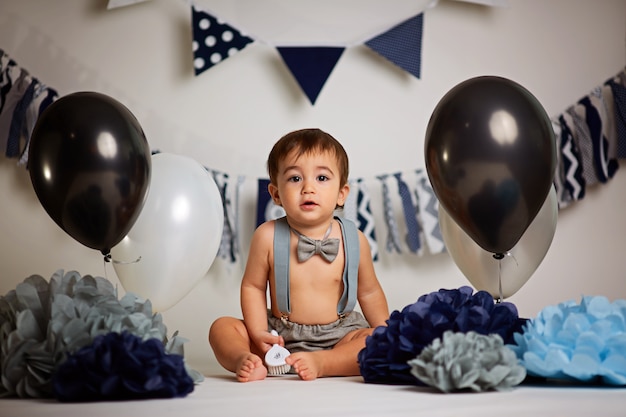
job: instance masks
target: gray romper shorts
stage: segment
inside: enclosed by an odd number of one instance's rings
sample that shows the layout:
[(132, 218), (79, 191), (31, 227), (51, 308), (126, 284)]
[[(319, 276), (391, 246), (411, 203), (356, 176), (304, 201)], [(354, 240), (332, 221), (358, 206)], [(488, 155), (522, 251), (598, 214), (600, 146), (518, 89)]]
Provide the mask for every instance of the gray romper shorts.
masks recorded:
[[(351, 331), (371, 327), (360, 312), (352, 310), (356, 304), (357, 274), (360, 254), (358, 236), (356, 226), (351, 221), (335, 217), (341, 226), (344, 245), (345, 263), (343, 276), (344, 290), (338, 306), (338, 319), (330, 324), (310, 325), (301, 324), (273, 316), (271, 310), (268, 310), (268, 327), (277, 331), (284, 339), (286, 348), (292, 352), (312, 351), (332, 348)], [(289, 288), (289, 248), (290, 230), (285, 217), (276, 220), (274, 240), (274, 254), (276, 290), (276, 296), (279, 309), (286, 317), (290, 311)]]

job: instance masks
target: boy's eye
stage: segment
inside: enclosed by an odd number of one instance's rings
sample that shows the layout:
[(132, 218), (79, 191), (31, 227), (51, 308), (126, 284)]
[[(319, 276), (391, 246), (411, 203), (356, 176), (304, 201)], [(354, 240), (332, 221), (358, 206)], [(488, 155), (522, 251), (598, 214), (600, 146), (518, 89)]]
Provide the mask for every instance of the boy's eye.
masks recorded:
[(293, 176), (288, 179), (289, 182), (297, 182), (301, 181), (301, 177), (299, 176)]
[(316, 178), (321, 182), (327, 181), (330, 179), (326, 176), (324, 175), (320, 175)]

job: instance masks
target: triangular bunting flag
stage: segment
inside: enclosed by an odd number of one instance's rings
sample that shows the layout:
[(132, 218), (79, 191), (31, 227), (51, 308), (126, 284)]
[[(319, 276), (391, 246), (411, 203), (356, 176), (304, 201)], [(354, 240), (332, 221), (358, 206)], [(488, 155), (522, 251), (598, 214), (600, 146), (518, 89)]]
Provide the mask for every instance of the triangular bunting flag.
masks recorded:
[(415, 187), (415, 191), (418, 197), (419, 211), (419, 215), (425, 239), (428, 245), (431, 254), (437, 254), (445, 251), (445, 243), (440, 229), (439, 220), (439, 203), (425, 171), (418, 168), (415, 172), (416, 176)]
[(342, 54), (346, 47), (277, 47), (281, 57), (292, 73), (312, 104), (314, 104), (321, 90)]
[(269, 193), (268, 188), (270, 181), (269, 179), (259, 178), (258, 180), (257, 207), (256, 228), (265, 222), (285, 216), (285, 212), (283, 208), (275, 204)]
[(377, 262), (378, 258), (378, 248), (374, 226), (374, 219), (371, 211), (370, 202), (371, 198), (363, 179), (349, 179), (350, 188), (350, 192), (344, 204), (344, 208), (337, 214), (347, 219), (353, 221), (359, 230), (363, 232), (369, 243), (372, 260)]
[(227, 173), (206, 168), (212, 175), (222, 198), (222, 206), (224, 209), (224, 227), (222, 231), (222, 238), (217, 256), (232, 263), (236, 262), (239, 256), (238, 233), (238, 223), (237, 219), (238, 215), (239, 185), (242, 180), (238, 177), (236, 184)]
[(618, 158), (626, 159), (626, 87), (619, 82), (618, 83), (619, 77), (617, 77), (608, 82), (612, 90), (614, 103), (614, 115), (618, 138)]
[(394, 27), (388, 31), (364, 43), (373, 50), (398, 66), (418, 78), (421, 76), (421, 57), (422, 41), (423, 19), (423, 13), (422, 13)]
[(233, 55), (245, 47), (254, 40), (249, 37), (244, 35), (238, 30), (227, 24), (220, 22), (213, 16), (192, 6), (193, 53), (194, 57), (194, 68), (196, 76), (215, 65)]

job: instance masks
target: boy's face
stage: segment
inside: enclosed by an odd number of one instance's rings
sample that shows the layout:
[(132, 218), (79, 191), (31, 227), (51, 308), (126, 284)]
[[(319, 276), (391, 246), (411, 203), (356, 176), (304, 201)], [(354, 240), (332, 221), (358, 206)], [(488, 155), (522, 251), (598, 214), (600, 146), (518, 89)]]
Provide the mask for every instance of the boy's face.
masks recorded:
[(284, 160), (280, 162), (275, 184), (270, 184), (268, 190), (275, 203), (283, 207), (290, 218), (297, 222), (313, 223), (317, 220), (324, 221), (331, 217), (337, 205), (343, 206), (349, 191), (349, 185), (340, 183), (340, 175), (338, 163), (334, 155), (328, 152), (311, 152), (297, 157), (296, 151), (292, 151)]

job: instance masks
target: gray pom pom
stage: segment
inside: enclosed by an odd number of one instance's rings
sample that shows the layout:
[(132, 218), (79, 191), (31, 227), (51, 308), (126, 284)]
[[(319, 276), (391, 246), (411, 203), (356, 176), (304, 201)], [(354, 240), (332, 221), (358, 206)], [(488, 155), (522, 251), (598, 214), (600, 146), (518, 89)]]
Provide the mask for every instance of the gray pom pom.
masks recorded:
[[(0, 298), (0, 368), (2, 372), (0, 383), (0, 397), (31, 397), (36, 398), (52, 396), (52, 376), (58, 366), (65, 360), (67, 355), (91, 343), (95, 337), (111, 332), (127, 331), (144, 339), (155, 338), (165, 343), (165, 351), (182, 355), (184, 339), (175, 333), (169, 341), (166, 335), (167, 331), (160, 314), (153, 314), (150, 301), (129, 293), (118, 300), (116, 288), (105, 278), (86, 275), (81, 277), (77, 271), (65, 272), (59, 269), (48, 281), (37, 275), (29, 276), (13, 290)], [(203, 378), (200, 374), (187, 368), (188, 372), (196, 383)]]
[(515, 353), (509, 348), (505, 346), (501, 337), (496, 334), (482, 335), (472, 331), (465, 333), (455, 333), (451, 331), (446, 331), (441, 339), (437, 338), (418, 355), (415, 359), (408, 361), (412, 374), (427, 385), (435, 387), (444, 392), (465, 391), (470, 390), (478, 392), (483, 391), (508, 389), (522, 382), (527, 374), (525, 368), (519, 364)]

